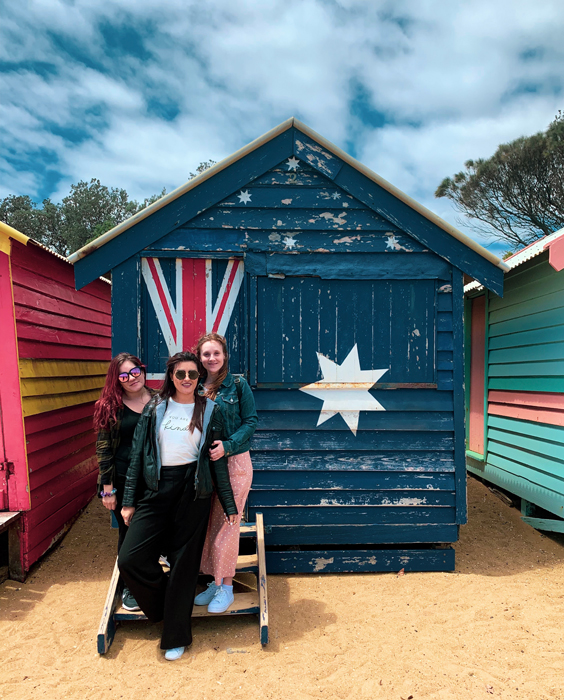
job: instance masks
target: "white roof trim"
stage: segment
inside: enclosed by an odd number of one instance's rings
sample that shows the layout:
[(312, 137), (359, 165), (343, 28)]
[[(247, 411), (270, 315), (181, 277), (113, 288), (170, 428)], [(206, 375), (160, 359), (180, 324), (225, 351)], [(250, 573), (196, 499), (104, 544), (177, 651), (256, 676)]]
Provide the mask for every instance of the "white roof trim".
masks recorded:
[[(528, 261), (544, 252), (551, 244), (564, 235), (564, 228), (561, 229), (538, 240), (515, 253), (504, 261), (507, 265), (509, 271)], [(464, 292), (476, 291), (480, 291), (484, 288), (479, 282), (474, 281), (464, 286)]]

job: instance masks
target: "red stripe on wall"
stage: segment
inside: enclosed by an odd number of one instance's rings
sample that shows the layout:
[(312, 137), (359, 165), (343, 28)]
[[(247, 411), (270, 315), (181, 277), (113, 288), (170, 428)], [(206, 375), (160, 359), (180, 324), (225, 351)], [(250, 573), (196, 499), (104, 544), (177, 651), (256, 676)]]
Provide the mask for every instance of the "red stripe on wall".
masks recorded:
[(54, 444), (32, 453), (28, 455), (28, 462), (30, 475), (47, 466), (53, 463), (64, 459), (73, 453), (89, 445), (94, 445), (97, 437), (89, 427), (85, 432), (66, 440)]
[(183, 295), (183, 345), (186, 350), (193, 350), (200, 336), (206, 333), (206, 259), (183, 259), (183, 281), (182, 285)]
[[(60, 330), (35, 325), (20, 321), (17, 325), (17, 329), (18, 339), (22, 339), (34, 341), (40, 343), (47, 343), (78, 346), (81, 348), (108, 348), (107, 359), (110, 359), (111, 349), (111, 338), (108, 336), (104, 336)], [(37, 355), (32, 355), (32, 357), (37, 357)]]
[(485, 392), (484, 388), (485, 366), (485, 295), (472, 300), (471, 323), (471, 355), (469, 388), (470, 392), (469, 411), (469, 449), (479, 454), (484, 454), (484, 404)]
[(62, 509), (53, 514), (50, 518), (43, 522), (41, 527), (30, 527), (27, 521), (28, 513), (22, 517), (24, 528), (30, 528), (23, 535), (22, 539), (24, 555), (23, 559), (25, 569), (27, 569), (52, 547), (51, 546), (67, 531), (73, 519), (92, 499), (92, 491), (89, 487), (81, 494)]
[(77, 464), (90, 458), (96, 466), (97, 462), (95, 455), (95, 445), (91, 444), (61, 460), (44, 467), (30, 474), (30, 488), (33, 494), (33, 490), (48, 482), (63, 473), (67, 471)]
[(48, 359), (74, 359), (87, 361), (88, 360), (111, 360), (111, 349), (105, 348), (91, 348), (60, 344), (44, 343), (38, 343), (32, 340), (22, 339), (18, 339), (19, 358)]
[(497, 415), (535, 422), (559, 426), (564, 426), (564, 414), (560, 409), (556, 410), (523, 407), (519, 406), (490, 403), (488, 407), (488, 413), (491, 415)]
[[(16, 242), (12, 249), (12, 257), (13, 263), (24, 270), (31, 272), (40, 271), (41, 275), (56, 280), (59, 284), (75, 290), (74, 270), (73, 265), (61, 259), (30, 241), (27, 246)], [(106, 301), (110, 292), (110, 285), (99, 280), (95, 280), (80, 291), (80, 296), (92, 296), (94, 303), (96, 298)]]
[(48, 429), (30, 434), (26, 431), (28, 455), (56, 444), (63, 441), (76, 437), (81, 434), (90, 431), (94, 435), (92, 427), (92, 416), (87, 417), (76, 421), (66, 422), (55, 428)]
[(86, 418), (92, 419), (94, 408), (94, 402), (77, 405), (51, 411), (44, 413), (26, 417), (25, 420), (25, 431), (28, 438), (35, 433), (60, 427), (66, 423), (77, 421)]
[(17, 348), (11, 278), (11, 259), (5, 252), (0, 252), (0, 406), (0, 460), (13, 462), (15, 475), (6, 480), (4, 471), (0, 475), (0, 509), (8, 509), (17, 511), (29, 508), (29, 495), (27, 489), (28, 478), (26, 460), (24, 428), (22, 410)]
[(91, 322), (106, 327), (104, 334), (111, 334), (111, 316), (109, 312), (109, 301), (108, 304), (108, 312), (102, 312), (91, 309), (86, 310), (83, 306), (50, 297), (40, 292), (20, 286), (15, 286), (15, 302), (20, 306), (41, 310), (69, 317), (81, 319), (86, 319)]
[(542, 408), (547, 408), (564, 410), (564, 394), (560, 393), (540, 392), (519, 392), (491, 390), (488, 395), (489, 402), (504, 404), (511, 404), (523, 406), (534, 406)]
[(74, 318), (66, 316), (27, 307), (16, 304), (16, 318), (17, 322), (25, 323), (38, 326), (61, 330), (92, 334), (103, 337), (110, 337), (111, 333), (111, 327), (107, 325), (96, 324), (83, 314), (81, 318)]
[[(52, 279), (40, 275), (34, 272), (17, 267), (13, 267), (13, 281), (15, 286), (21, 287), (39, 292), (55, 299), (61, 299), (67, 302), (75, 304), (84, 309), (93, 309), (103, 313), (108, 311), (110, 292), (108, 287), (108, 302), (83, 292), (84, 290), (77, 291), (72, 288), (63, 285)], [(15, 290), (15, 297), (17, 301), (17, 294)]]

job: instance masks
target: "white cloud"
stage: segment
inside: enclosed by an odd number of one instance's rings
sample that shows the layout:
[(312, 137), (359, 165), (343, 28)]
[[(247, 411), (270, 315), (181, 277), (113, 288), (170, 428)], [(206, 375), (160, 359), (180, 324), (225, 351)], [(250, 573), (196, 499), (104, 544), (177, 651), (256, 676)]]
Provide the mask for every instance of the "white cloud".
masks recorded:
[[(344, 148), (351, 140), (360, 160), (453, 223), (456, 217), (446, 200), (434, 200), (433, 192), (442, 178), (461, 169), (466, 159), (490, 155), (499, 143), (544, 129), (561, 105), (562, 81), (561, 3), (551, 0), (533, 4), (520, 0), (415, 3), (407, 0), (382, 1), (262, 0), (212, 0), (206, 4), (192, 0), (171, 0), (158, 8), (148, 0), (109, 0), (102, 5), (88, 1), (34, 0), (32, 9), (11, 3), (0, 28), (0, 57), (5, 61), (50, 63), (54, 69), (43, 72), (24, 62), (17, 71), (0, 74), (3, 138), (0, 154), (30, 157), (30, 173), (17, 172), (9, 162), (0, 170), (0, 194), (10, 192), (36, 194), (41, 188), (41, 173), (33, 171), (33, 155), (39, 148), (51, 153), (63, 176), (54, 197), (65, 195), (71, 182), (98, 176), (107, 185), (124, 187), (137, 199), (181, 184), (201, 160), (222, 158), (293, 114)], [(388, 122), (382, 129), (372, 129), (351, 113), (352, 85), (362, 85), (371, 108), (387, 116)], [(76, 145), (51, 132), (52, 126), (83, 129), (87, 138)], [(137, 31), (148, 57), (140, 58), (127, 45), (127, 34)], [(179, 110), (175, 119), (169, 122), (148, 106), (156, 102)], [(108, 47), (100, 27), (105, 22), (117, 28), (116, 40)], [(530, 61), (519, 58), (529, 51)]]

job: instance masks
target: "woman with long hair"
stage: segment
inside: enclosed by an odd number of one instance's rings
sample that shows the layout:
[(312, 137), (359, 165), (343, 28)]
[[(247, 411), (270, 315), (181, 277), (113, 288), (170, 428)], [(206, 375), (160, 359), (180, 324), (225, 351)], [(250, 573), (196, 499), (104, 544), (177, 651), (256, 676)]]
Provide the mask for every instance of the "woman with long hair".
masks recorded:
[(199, 605), (207, 605), (209, 613), (221, 613), (228, 609), (233, 602), (233, 583), (239, 547), (239, 525), (252, 480), (253, 472), (249, 451), (251, 438), (255, 431), (258, 420), (253, 395), (246, 381), (229, 373), (227, 345), (224, 337), (215, 332), (200, 337), (195, 352), (204, 367), (204, 378), (200, 389), (201, 394), (215, 400), (224, 418), (227, 439), (215, 441), (210, 452), (211, 461), (227, 458), (229, 475), (237, 508), (239, 514), (233, 527), (224, 518), (220, 504), (216, 497), (212, 495), (212, 509), (201, 564), (201, 571), (214, 577), (205, 591), (196, 596), (195, 603)]
[[(215, 403), (196, 392), (202, 366), (191, 352), (180, 352), (168, 359), (164, 383), (159, 393), (146, 407), (135, 431), (121, 514), (130, 531), (119, 553), (118, 563), (122, 577), (150, 621), (164, 621), (161, 642), (167, 660), (179, 659), (192, 641), (191, 617), (199, 569), (209, 516), (211, 498), (214, 486), (226, 517), (231, 523), (237, 520), (237, 511), (229, 479), (226, 458), (211, 461), (209, 453), (212, 443), (225, 437), (223, 417)], [(166, 577), (158, 561), (161, 551), (166, 551), (171, 573)], [(141, 482), (144, 488), (139, 495), (138, 487)]]
[[(122, 502), (133, 436), (139, 418), (145, 406), (151, 398), (153, 392), (145, 386), (145, 370), (139, 358), (123, 351), (111, 360), (100, 399), (96, 402), (94, 412), (94, 428), (97, 432), (96, 453), (99, 467), (98, 492), (104, 507), (113, 512), (118, 523), (118, 554), (128, 529), (121, 515)], [(122, 604), (126, 610), (139, 610), (137, 605), (126, 586), (122, 592)]]

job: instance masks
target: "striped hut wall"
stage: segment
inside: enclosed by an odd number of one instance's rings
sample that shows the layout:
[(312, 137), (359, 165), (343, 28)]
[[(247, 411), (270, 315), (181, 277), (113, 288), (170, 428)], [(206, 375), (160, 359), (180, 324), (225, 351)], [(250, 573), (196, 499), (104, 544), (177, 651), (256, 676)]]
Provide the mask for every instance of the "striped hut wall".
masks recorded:
[(489, 316), (487, 453), (485, 465), (476, 473), (559, 516), (564, 516), (564, 275), (550, 266), (545, 253), (507, 275), (504, 298), (490, 298)]
[(23, 565), (26, 570), (63, 534), (74, 516), (87, 504), (94, 494), (97, 475), (95, 452), (95, 436), (92, 426), (93, 408), (102, 388), (111, 354), (111, 329), (110, 286), (98, 279), (80, 291), (74, 290), (73, 267), (63, 259), (32, 243), (25, 247), (15, 242), (12, 253), (12, 270), (22, 406), (26, 438), (31, 509), (23, 516), (22, 548)]

